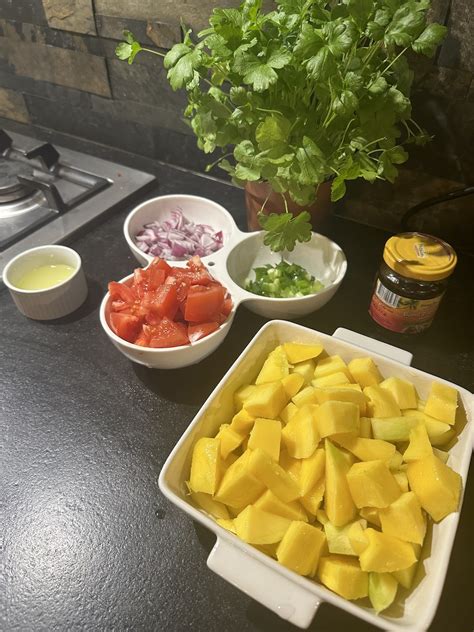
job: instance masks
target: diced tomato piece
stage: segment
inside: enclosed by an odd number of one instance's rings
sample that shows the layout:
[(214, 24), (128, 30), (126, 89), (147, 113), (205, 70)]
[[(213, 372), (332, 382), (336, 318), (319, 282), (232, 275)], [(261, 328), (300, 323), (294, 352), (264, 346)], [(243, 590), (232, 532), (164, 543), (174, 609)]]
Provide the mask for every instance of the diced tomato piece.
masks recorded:
[(231, 298), (227, 297), (224, 301), (224, 303), (221, 311), (223, 315), (228, 316), (232, 310), (233, 306), (233, 302)]
[(125, 312), (131, 313), (131, 308), (133, 311), (133, 306), (130, 305), (130, 303), (125, 302), (121, 300), (115, 300), (111, 302), (111, 311), (114, 312), (118, 312), (127, 311)]
[(133, 289), (122, 283), (112, 281), (108, 285), (108, 289), (111, 296), (112, 300), (121, 300), (128, 303), (133, 303), (137, 300), (137, 296)]
[(219, 328), (219, 323), (214, 321), (210, 322), (195, 324), (188, 324), (188, 335), (190, 342), (195, 342), (200, 339), (206, 336), (215, 331)]
[(157, 314), (158, 316), (173, 319), (175, 316), (179, 305), (177, 295), (177, 287), (173, 284), (165, 284), (158, 288), (154, 293), (154, 297), (150, 304), (150, 310)]
[(146, 270), (149, 272), (156, 269), (163, 270), (165, 273), (165, 277), (167, 277), (170, 273), (172, 269), (172, 268), (165, 260), (158, 257), (155, 257), (147, 268)]
[(121, 338), (129, 342), (134, 342), (140, 333), (142, 326), (141, 320), (137, 316), (121, 313), (116, 313), (114, 312), (110, 314), (110, 324), (114, 332)]
[(138, 336), (135, 341), (134, 344), (139, 345), (137, 346), (149, 347), (150, 345), (150, 337), (147, 335), (142, 331)]
[(149, 269), (148, 274), (148, 288), (154, 290), (158, 288), (165, 283), (166, 276), (166, 272), (164, 269), (154, 266)]
[(176, 323), (166, 317), (161, 320), (160, 324), (153, 328), (153, 331), (150, 342), (150, 346), (156, 348), (165, 348), (185, 345), (189, 344), (189, 339), (187, 335), (186, 326), (181, 323)]
[(214, 319), (213, 317), (221, 311), (224, 303), (224, 299), (226, 291), (224, 287), (216, 285), (209, 287), (199, 285), (197, 286), (191, 286), (188, 292), (184, 314), (185, 318), (188, 322), (199, 323), (210, 322)]

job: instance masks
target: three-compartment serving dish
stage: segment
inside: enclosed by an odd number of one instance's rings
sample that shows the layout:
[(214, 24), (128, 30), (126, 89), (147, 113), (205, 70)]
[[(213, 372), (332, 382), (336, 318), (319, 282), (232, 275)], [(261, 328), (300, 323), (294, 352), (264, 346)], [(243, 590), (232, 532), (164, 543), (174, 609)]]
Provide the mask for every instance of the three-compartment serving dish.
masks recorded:
[[(152, 368), (178, 368), (197, 363), (215, 350), (223, 341), (229, 331), (237, 308), (242, 303), (251, 311), (268, 318), (290, 319), (304, 316), (321, 308), (333, 297), (341, 284), (347, 269), (347, 261), (342, 249), (334, 242), (322, 235), (313, 232), (310, 242), (297, 245), (288, 258), (292, 262), (299, 264), (323, 284), (324, 288), (317, 293), (295, 298), (268, 298), (251, 293), (243, 288), (246, 279), (255, 267), (279, 261), (280, 257), (263, 245), (264, 231), (247, 233), (239, 230), (234, 220), (225, 208), (208, 199), (191, 195), (167, 195), (148, 200), (133, 210), (126, 219), (124, 225), (124, 235), (131, 252), (142, 266), (146, 266), (155, 258), (143, 252), (136, 244), (135, 237), (149, 222), (165, 220), (174, 208), (179, 208), (188, 219), (196, 223), (205, 222), (223, 233), (223, 247), (212, 254), (201, 258), (211, 273), (229, 292), (233, 301), (233, 308), (228, 318), (217, 331), (189, 345), (162, 349), (139, 347), (120, 338), (113, 332), (108, 322), (110, 297), (108, 293), (104, 298), (100, 310), (101, 323), (110, 340), (130, 360)], [(169, 262), (174, 266), (186, 266), (186, 260)], [(120, 281), (124, 283), (131, 283), (133, 274)]]
[[(349, 602), (319, 584), (289, 570), (220, 526), (203, 511), (192, 505), (187, 494), (186, 480), (188, 479), (193, 448), (198, 438), (215, 435), (223, 419), (230, 417), (233, 411), (233, 394), (241, 385), (250, 383), (257, 375), (267, 355), (275, 346), (286, 342), (321, 343), (330, 355), (338, 354), (347, 362), (362, 355), (371, 355), (383, 374), (404, 378), (413, 382), (421, 398), (426, 398), (433, 376), (409, 366), (412, 358), (410, 353), (344, 329), (337, 329), (332, 337), (292, 323), (275, 320), (263, 326), (218, 384), (180, 439), (163, 466), (159, 480), (160, 489), (167, 498), (191, 517), (215, 533), (218, 539), (207, 560), (209, 568), (250, 596), (296, 626), (308, 628), (321, 602), (328, 602), (384, 630), (419, 632), (428, 628), (436, 611), (445, 579), (460, 514), (458, 510), (434, 526), (425, 541), (414, 587), (409, 594), (403, 590), (393, 605), (381, 614), (376, 614), (367, 602)], [(459, 390), (460, 402), (456, 424), (459, 431), (456, 444), (450, 449), (448, 465), (460, 474), (465, 488), (473, 443), (474, 397), (466, 389), (450, 384)], [(439, 382), (449, 382), (435, 378)]]

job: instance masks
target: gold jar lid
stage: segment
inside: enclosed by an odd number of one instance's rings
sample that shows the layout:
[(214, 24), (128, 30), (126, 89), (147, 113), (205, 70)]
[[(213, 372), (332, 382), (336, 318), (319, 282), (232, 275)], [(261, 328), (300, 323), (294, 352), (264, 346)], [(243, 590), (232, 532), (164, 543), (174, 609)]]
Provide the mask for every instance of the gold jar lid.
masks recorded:
[(418, 280), (435, 281), (444, 279), (451, 275), (457, 263), (457, 257), (453, 248), (442, 240), (430, 235), (414, 232), (398, 234), (392, 237), (386, 242), (383, 254), (384, 261), (394, 271), (405, 277)]

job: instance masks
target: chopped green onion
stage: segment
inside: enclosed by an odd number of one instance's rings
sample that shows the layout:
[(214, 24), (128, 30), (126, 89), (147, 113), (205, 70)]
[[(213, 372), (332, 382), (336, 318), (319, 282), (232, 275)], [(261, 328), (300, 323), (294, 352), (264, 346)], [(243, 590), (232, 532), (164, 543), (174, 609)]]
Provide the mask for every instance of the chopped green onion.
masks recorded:
[(319, 292), (324, 286), (321, 282), (317, 280), (312, 276), (302, 267), (297, 264), (282, 261), (276, 265), (266, 264), (265, 266), (254, 268), (255, 279), (248, 278), (245, 284), (245, 289), (255, 294), (273, 298), (289, 298), (305, 296)]

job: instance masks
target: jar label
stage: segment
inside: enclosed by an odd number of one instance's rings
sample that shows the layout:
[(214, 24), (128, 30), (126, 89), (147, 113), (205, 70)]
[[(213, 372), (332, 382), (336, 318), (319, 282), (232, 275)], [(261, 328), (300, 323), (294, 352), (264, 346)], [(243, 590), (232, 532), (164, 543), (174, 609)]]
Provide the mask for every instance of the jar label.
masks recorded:
[(387, 329), (400, 333), (417, 333), (428, 328), (432, 321), (437, 310), (442, 297), (441, 295), (431, 299), (419, 300), (406, 298), (399, 295), (389, 289), (381, 283), (380, 279), (377, 279), (376, 285), (369, 309), (369, 313), (376, 322)]

